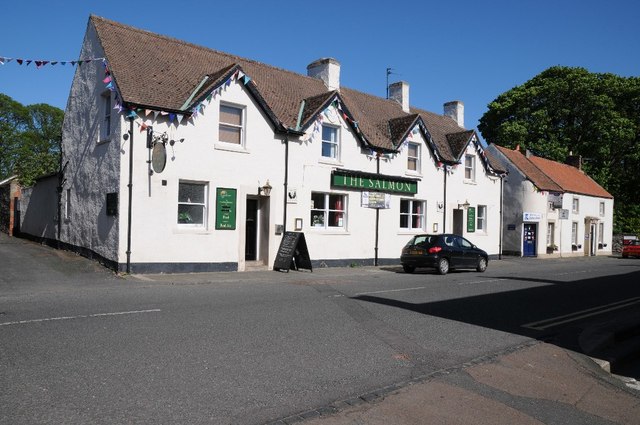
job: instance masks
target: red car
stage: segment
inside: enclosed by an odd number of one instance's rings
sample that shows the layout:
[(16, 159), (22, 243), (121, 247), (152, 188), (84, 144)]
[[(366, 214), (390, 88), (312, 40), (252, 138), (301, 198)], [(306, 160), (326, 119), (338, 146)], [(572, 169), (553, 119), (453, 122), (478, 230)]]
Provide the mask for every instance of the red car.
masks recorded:
[(623, 258), (633, 257), (640, 258), (640, 240), (633, 240), (628, 244), (623, 246), (622, 255)]

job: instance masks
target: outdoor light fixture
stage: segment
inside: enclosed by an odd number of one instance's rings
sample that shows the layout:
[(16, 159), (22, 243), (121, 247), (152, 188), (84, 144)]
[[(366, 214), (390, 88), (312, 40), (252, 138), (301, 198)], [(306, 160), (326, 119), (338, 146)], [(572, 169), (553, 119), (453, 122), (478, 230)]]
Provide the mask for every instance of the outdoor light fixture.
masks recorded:
[(269, 181), (268, 179), (266, 183), (264, 186), (260, 187), (258, 187), (258, 195), (269, 196), (272, 189), (272, 187), (269, 183)]
[(469, 208), (470, 204), (467, 199), (466, 201), (462, 204), (458, 204), (458, 209), (460, 209), (462, 208), (466, 210)]

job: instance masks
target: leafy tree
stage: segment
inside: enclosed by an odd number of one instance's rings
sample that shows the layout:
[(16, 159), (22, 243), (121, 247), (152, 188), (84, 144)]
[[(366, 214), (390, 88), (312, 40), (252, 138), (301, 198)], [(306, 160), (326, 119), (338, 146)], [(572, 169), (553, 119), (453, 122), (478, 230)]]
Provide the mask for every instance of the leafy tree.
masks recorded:
[(557, 67), (547, 69), (527, 82), (500, 95), (488, 105), (488, 110), (481, 118), (478, 128), (485, 139), (489, 142), (512, 148), (519, 144), (522, 149), (528, 149), (543, 157), (563, 162), (570, 153), (583, 156), (584, 171), (615, 196), (615, 232), (640, 233), (640, 180), (635, 177), (640, 167), (640, 78), (634, 77), (627, 78), (611, 74), (592, 73), (583, 68)]
[(0, 180), (16, 174), (23, 185), (28, 186), (33, 184), (38, 177), (58, 171), (60, 157), (62, 126), (64, 112), (58, 108), (44, 104), (24, 106), (4, 94), (0, 94)]

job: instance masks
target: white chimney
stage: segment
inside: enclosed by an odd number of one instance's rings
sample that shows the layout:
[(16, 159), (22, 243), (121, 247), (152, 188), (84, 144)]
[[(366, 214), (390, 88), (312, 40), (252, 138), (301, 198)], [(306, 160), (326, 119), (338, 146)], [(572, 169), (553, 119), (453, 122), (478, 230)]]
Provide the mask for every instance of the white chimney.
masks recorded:
[(409, 93), (409, 84), (404, 81), (399, 81), (389, 85), (389, 98), (398, 102), (402, 106), (402, 110), (408, 113), (410, 112)]
[(322, 80), (329, 91), (340, 90), (340, 63), (336, 60), (332, 58), (322, 58), (313, 62), (307, 66), (307, 74), (308, 76)]
[(459, 101), (451, 101), (444, 104), (444, 115), (449, 117), (453, 119), (453, 120), (457, 122), (458, 126), (464, 127), (464, 106), (463, 102)]

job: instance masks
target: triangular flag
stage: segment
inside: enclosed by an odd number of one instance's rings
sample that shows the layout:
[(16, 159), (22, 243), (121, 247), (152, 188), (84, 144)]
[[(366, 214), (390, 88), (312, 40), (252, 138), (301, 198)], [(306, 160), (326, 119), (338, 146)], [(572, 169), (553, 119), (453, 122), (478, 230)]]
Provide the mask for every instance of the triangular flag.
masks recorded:
[(36, 66), (38, 69), (42, 67), (43, 66), (43, 62), (41, 61), (36, 61), (34, 62)]
[(59, 62), (62, 64), (60, 65), (64, 65), (62, 66), (66, 65), (66, 63), (68, 62), (64, 61)]
[(103, 79), (103, 81), (105, 84), (111, 82), (111, 78), (112, 77), (108, 76), (107, 77)]
[(5, 64), (5, 60), (7, 60), (3, 57), (0, 57), (0, 64), (3, 65)]
[(23, 64), (23, 59), (17, 59), (18, 64), (21, 65)]
[(160, 112), (158, 111), (153, 111), (154, 115), (154, 120), (156, 120)]
[(51, 64), (53, 66), (54, 66), (59, 62), (57, 61), (52, 61)]
[(34, 62), (31, 60), (27, 60), (26, 63), (27, 66), (31, 64), (30, 63)]
[(146, 129), (147, 129), (148, 126), (144, 123), (143, 122), (140, 126), (140, 132), (142, 132)]
[(177, 117), (177, 121), (179, 124), (182, 120), (184, 116), (183, 114), (178, 114), (176, 115)]

